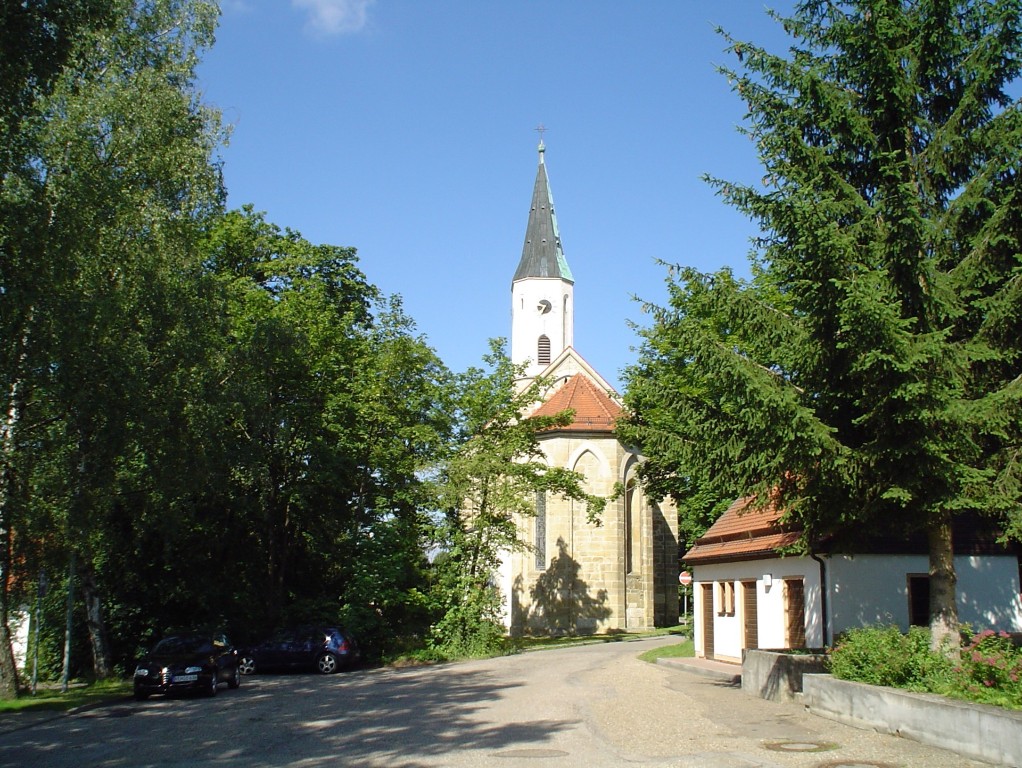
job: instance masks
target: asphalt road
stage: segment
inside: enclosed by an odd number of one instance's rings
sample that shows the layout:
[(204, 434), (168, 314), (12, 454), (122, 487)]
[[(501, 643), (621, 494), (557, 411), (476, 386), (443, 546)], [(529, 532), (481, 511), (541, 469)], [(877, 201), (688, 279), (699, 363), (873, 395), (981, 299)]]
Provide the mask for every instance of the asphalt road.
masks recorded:
[(687, 672), (639, 661), (637, 655), (652, 646), (677, 640), (664, 638), (583, 646), (442, 666), (362, 671), (330, 676), (308, 674), (246, 677), (238, 691), (222, 687), (215, 698), (126, 701), (45, 720), (0, 722), (0, 767), (41, 768), (251, 766), (424, 768), (428, 766), (572, 767), (669, 766), (680, 768), (726, 768), (895, 766), (937, 768), (986, 765), (906, 740), (848, 727), (806, 713), (800, 705), (765, 702), (729, 686)]

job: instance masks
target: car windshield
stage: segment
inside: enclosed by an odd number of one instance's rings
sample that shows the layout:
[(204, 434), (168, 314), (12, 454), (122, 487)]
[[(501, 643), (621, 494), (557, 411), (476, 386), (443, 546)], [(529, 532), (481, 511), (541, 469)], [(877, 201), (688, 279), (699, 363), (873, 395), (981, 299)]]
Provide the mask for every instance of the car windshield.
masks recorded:
[(161, 640), (153, 650), (153, 654), (191, 654), (212, 652), (212, 644), (209, 639), (199, 636), (173, 636)]

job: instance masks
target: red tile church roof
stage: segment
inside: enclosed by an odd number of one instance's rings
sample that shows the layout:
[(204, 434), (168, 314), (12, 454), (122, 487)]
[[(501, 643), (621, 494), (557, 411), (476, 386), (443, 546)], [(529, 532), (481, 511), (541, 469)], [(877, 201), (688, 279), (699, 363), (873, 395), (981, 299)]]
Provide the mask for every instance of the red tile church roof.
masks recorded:
[(570, 424), (551, 431), (612, 432), (622, 408), (603, 390), (582, 373), (577, 373), (561, 385), (532, 415), (537, 416), (552, 416), (569, 409), (574, 411), (574, 417)]

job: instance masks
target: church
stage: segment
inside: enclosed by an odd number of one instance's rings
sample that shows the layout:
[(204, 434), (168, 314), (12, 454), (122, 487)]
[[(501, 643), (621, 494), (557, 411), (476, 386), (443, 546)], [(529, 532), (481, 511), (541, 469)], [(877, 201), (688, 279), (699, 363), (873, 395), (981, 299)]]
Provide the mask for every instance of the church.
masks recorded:
[(497, 579), (504, 599), (505, 623), (510, 635), (569, 635), (640, 631), (678, 624), (678, 519), (672, 503), (647, 499), (635, 475), (642, 456), (617, 440), (613, 431), (621, 408), (619, 393), (574, 349), (574, 279), (563, 251), (545, 163), (545, 145), (540, 140), (538, 167), (521, 259), (512, 279), (511, 360), (525, 367), (524, 386), (539, 376), (550, 384), (530, 414), (551, 415), (570, 409), (575, 414), (570, 424), (542, 433), (539, 444), (549, 465), (573, 470), (585, 476), (587, 492), (610, 499), (597, 526), (587, 521), (584, 505), (556, 495), (537, 493), (534, 516), (519, 519), (520, 537), (529, 544), (529, 550), (506, 553)]

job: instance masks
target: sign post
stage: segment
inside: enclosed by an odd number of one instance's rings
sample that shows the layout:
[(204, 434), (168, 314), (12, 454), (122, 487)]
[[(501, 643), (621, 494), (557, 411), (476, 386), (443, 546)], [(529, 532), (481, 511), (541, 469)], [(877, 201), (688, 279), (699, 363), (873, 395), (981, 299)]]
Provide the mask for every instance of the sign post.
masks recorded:
[(682, 570), (679, 574), (679, 581), (682, 587), (683, 599), (683, 615), (687, 622), (688, 610), (688, 588), (692, 583), (692, 575), (687, 571)]

